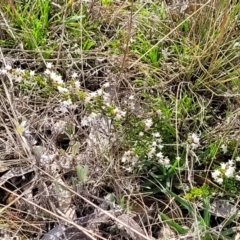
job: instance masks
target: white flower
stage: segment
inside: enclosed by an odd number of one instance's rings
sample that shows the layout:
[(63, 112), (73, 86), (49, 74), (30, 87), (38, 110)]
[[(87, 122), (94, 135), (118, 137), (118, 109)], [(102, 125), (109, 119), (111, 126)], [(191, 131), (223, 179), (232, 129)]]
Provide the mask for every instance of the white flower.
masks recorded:
[(229, 178), (233, 177), (235, 172), (235, 167), (231, 166), (229, 166), (226, 171), (225, 174), (226, 177)]
[(239, 42), (235, 42), (233, 45), (233, 49), (235, 49), (240, 46), (240, 43)]
[(151, 134), (154, 136), (152, 137), (159, 138), (160, 136), (160, 134), (158, 132), (156, 133)]
[(148, 151), (147, 156), (148, 154), (148, 158), (152, 158), (153, 156), (154, 153), (155, 155), (156, 149), (157, 148), (153, 147), (149, 150), (151, 151)]
[(125, 163), (127, 160), (126, 156), (123, 156), (121, 160), (122, 163)]
[(25, 72), (26, 71), (20, 68), (16, 68), (16, 73), (23, 75)]
[(221, 148), (224, 154), (227, 153), (227, 147), (224, 143), (223, 145), (222, 143)]
[(85, 104), (89, 103), (92, 98), (90, 96), (86, 96), (84, 99)]
[(66, 100), (62, 102), (63, 106), (66, 106), (67, 107), (72, 105), (72, 103), (71, 99), (67, 99), (69, 100)]
[(131, 151), (126, 151), (125, 154), (126, 156), (130, 156), (134, 153)]
[(50, 75), (51, 73), (51, 71), (47, 68), (44, 72), (45, 74)]
[(126, 151), (125, 153), (124, 151), (124, 154), (121, 160), (121, 162), (123, 162), (124, 163), (129, 161), (130, 160), (129, 156), (130, 158), (130, 151)]
[(225, 170), (227, 166), (227, 163), (222, 163), (220, 164), (222, 169)]
[(240, 175), (236, 175), (235, 178), (237, 181), (240, 181)]
[(88, 126), (89, 124), (88, 117), (84, 116), (84, 117), (81, 121), (81, 126)]
[(80, 81), (74, 81), (75, 88), (78, 90), (80, 89)]
[(218, 196), (221, 197), (223, 197), (225, 195), (224, 192), (218, 192)]
[(74, 79), (78, 77), (78, 74), (75, 72), (74, 72), (71, 77)]
[(199, 137), (196, 133), (192, 133), (191, 138), (191, 144), (190, 144), (192, 149), (194, 150), (198, 148), (200, 145), (200, 138)]
[(21, 76), (19, 76), (15, 78), (15, 81), (19, 83), (23, 80), (23, 77)]
[(129, 100), (134, 100), (134, 96), (132, 95), (130, 95), (129, 98)]
[(199, 144), (199, 136), (195, 133), (193, 133), (192, 136), (193, 142), (197, 144)]
[(162, 152), (160, 152), (156, 154), (157, 157), (161, 159), (165, 157), (163, 156)]
[(121, 162), (126, 163), (124, 162), (129, 162), (133, 165), (135, 165), (135, 164), (138, 160), (138, 159), (134, 152), (132, 151), (127, 151), (125, 152), (124, 153), (124, 154), (121, 160)]
[(78, 105), (76, 104), (71, 104), (70, 107), (72, 109), (77, 109), (78, 107)]
[(5, 67), (6, 70), (9, 71), (13, 68), (11, 66), (7, 64)]
[(32, 71), (30, 71), (30, 76), (34, 76), (35, 75), (35, 71), (30, 70)]
[(81, 125), (84, 126), (89, 126), (92, 121), (96, 119), (99, 115), (93, 112), (88, 116), (84, 116), (84, 117), (81, 121)]
[(238, 157), (240, 156), (236, 157), (236, 162), (239, 162), (240, 161), (240, 157)]
[(99, 114), (92, 112), (88, 117), (90, 121), (92, 121), (96, 119), (96, 118), (100, 116)]
[(110, 87), (110, 83), (108, 82), (107, 82), (103, 84), (103, 87), (106, 88)]
[(163, 165), (168, 168), (168, 167), (172, 166), (170, 164), (170, 159), (167, 157), (166, 156), (163, 160)]
[(67, 99), (69, 100), (62, 101), (60, 107), (55, 108), (56, 113), (58, 111), (59, 111), (63, 113), (67, 113), (69, 110), (69, 108), (73, 108), (72, 109), (74, 108), (74, 103), (73, 105), (71, 99)]
[(62, 105), (63, 106), (57, 107), (53, 110), (56, 112), (60, 112), (59, 111), (62, 113), (64, 113), (64, 114), (69, 112), (68, 108), (66, 106)]
[(28, 121), (24, 120), (20, 123), (22, 124), (20, 124), (16, 127), (16, 131), (20, 134), (24, 134), (22, 133), (26, 132), (27, 128), (28, 130), (27, 126), (27, 122)]
[(16, 71), (17, 74), (18, 72), (20, 75), (21, 72), (21, 68), (16, 68), (15, 72)]
[(144, 136), (144, 133), (143, 132), (139, 132), (139, 136)]
[(50, 74), (50, 78), (55, 81), (55, 79), (57, 75), (54, 71), (51, 71)]
[(57, 88), (60, 93), (68, 93), (70, 91), (66, 88), (64, 88), (60, 86), (57, 87)]
[(90, 94), (89, 92), (89, 97), (92, 98), (96, 97), (97, 96), (97, 92), (91, 92)]
[(152, 146), (156, 147), (157, 146), (157, 142), (153, 141), (152, 144)]
[(156, 155), (159, 159), (158, 158), (158, 163), (162, 165), (167, 168), (170, 167), (170, 161), (168, 157), (164, 157), (162, 153), (161, 152)]
[(50, 74), (50, 78), (55, 82), (59, 84), (63, 84), (62, 76), (58, 75), (54, 72), (52, 71)]
[(191, 147), (193, 151), (194, 150), (198, 148), (199, 146), (199, 145), (195, 143), (191, 143)]
[(102, 96), (105, 103), (106, 104), (108, 105), (110, 100), (111, 95), (109, 93), (103, 92), (103, 96)]
[(7, 74), (7, 70), (5, 69), (1, 69), (1, 73), (3, 74)]
[(96, 91), (96, 95), (100, 97), (103, 95), (103, 89), (99, 89)]
[(198, 135), (196, 133), (192, 133), (191, 137), (190, 138), (190, 145), (192, 149), (193, 150), (197, 149), (200, 145), (200, 139)]
[(223, 178), (217, 178), (213, 180), (216, 180), (214, 181), (221, 185), (223, 182)]
[(56, 83), (61, 84), (63, 84), (62, 76), (58, 75), (56, 75), (55, 79), (53, 79)]
[(152, 119), (148, 119), (144, 120), (144, 122), (146, 129), (149, 129), (153, 124), (153, 123)]
[(128, 171), (130, 174), (133, 170), (132, 167), (127, 167), (129, 168), (125, 168), (127, 172)]
[(163, 145), (159, 144), (157, 147), (161, 150), (163, 149)]
[(46, 63), (46, 65), (47, 69), (51, 69), (52, 68), (52, 64), (53, 63), (50, 62)]
[(219, 170), (215, 170), (215, 171), (211, 173), (212, 177), (214, 180), (220, 176), (221, 176), (221, 172)]
[(117, 114), (115, 117), (116, 120), (118, 121), (122, 119), (122, 117), (126, 116), (125, 115), (125, 111), (123, 116), (122, 114)]
[(234, 166), (234, 164), (235, 164), (233, 160), (229, 160), (228, 163), (230, 166)]
[(125, 111), (121, 111), (119, 108), (115, 108), (113, 112), (115, 115), (115, 117), (113, 117), (117, 120), (120, 120), (124, 117), (126, 116), (126, 112)]

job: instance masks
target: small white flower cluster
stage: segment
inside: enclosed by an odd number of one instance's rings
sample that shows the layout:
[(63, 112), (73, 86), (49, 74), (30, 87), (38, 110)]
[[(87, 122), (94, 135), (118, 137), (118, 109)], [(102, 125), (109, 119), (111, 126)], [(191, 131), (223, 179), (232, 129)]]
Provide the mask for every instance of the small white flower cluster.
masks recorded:
[(112, 106), (111, 99), (111, 95), (105, 91), (103, 90), (111, 85), (110, 84), (109, 82), (105, 82), (107, 83), (103, 84), (102, 88), (99, 89), (94, 92), (87, 93), (87, 95), (85, 98), (85, 102), (86, 104), (91, 102), (91, 101), (96, 99), (97, 97), (101, 97), (104, 106), (101, 107), (104, 109), (107, 107), (114, 107), (113, 113), (114, 115), (114, 119), (118, 121), (123, 119), (126, 115), (126, 111), (124, 111), (119, 108), (115, 106)]
[(15, 78), (14, 78), (16, 82), (21, 83), (23, 79), (23, 77), (25, 74), (25, 70), (24, 70), (20, 68), (16, 68), (15, 72), (14, 76), (15, 74)]
[[(59, 75), (55, 72), (51, 70), (52, 66), (52, 62), (51, 64), (50, 62), (46, 64), (47, 69), (46, 69), (44, 73), (49, 76), (51, 80), (57, 84), (58, 84), (57, 88), (60, 94), (61, 93), (67, 93), (70, 91), (67, 88), (63, 87), (62, 87), (64, 84), (63, 80), (61, 75)], [(62, 86), (60, 86), (61, 84)]]
[[(46, 64), (46, 69), (44, 73), (56, 84), (57, 84), (57, 90), (61, 93), (68, 93), (69, 91), (70, 90), (63, 85), (65, 85), (61, 75), (56, 73), (55, 71), (51, 70), (53, 66), (53, 64), (49, 62), (47, 63)], [(0, 69), (0, 74), (7, 75), (13, 79), (15, 80), (13, 81), (20, 83), (26, 76), (26, 70), (20, 69), (22, 68), (11, 69), (13, 68), (9, 65), (6, 65), (4, 68)], [(80, 88), (80, 81), (75, 79), (78, 77), (78, 74), (74, 72), (71, 77), (74, 81), (74, 85), (77, 90), (81, 89)], [(29, 72), (30, 77), (36, 76), (35, 75), (35, 71), (31, 70)]]
[(144, 122), (145, 130), (146, 130), (150, 129), (153, 124), (153, 123), (152, 119), (146, 119), (142, 122)]
[[(90, 101), (95, 99), (97, 97), (101, 97), (105, 105), (106, 104), (108, 106), (110, 106), (110, 102), (111, 102), (110, 98), (110, 94), (104, 91), (103, 88), (101, 88), (99, 89), (94, 92), (87, 93), (87, 95), (85, 99), (85, 103), (89, 103)], [(105, 83), (103, 87), (106, 87), (104, 86), (109, 84), (110, 83)]]
[(115, 120), (120, 120), (126, 116), (126, 111), (123, 111), (116, 107), (113, 112), (114, 112), (115, 118), (114, 116)]
[(0, 73), (4, 75), (5, 75), (11, 72), (12, 68), (9, 64), (6, 64), (6, 66), (0, 70)]
[[(63, 81), (62, 76), (51, 70), (53, 64), (49, 62), (47, 63), (46, 64), (46, 69), (44, 73), (50, 77), (55, 83), (59, 85), (57, 88), (60, 93), (67, 93), (70, 91), (66, 88), (62, 86), (64, 86), (64, 82)], [(74, 81), (75, 88), (78, 90), (80, 89), (80, 81), (75, 79), (79, 76), (78, 75), (75, 71), (71, 76)]]
[(138, 104), (136, 104), (135, 96), (133, 95), (131, 95), (127, 96), (126, 94), (126, 98), (122, 100), (122, 102), (123, 104), (134, 112), (138, 112), (140, 108)]
[(227, 145), (223, 144), (222, 143), (221, 148), (224, 154), (227, 153)]
[(163, 149), (162, 140), (161, 136), (159, 132), (157, 132), (152, 134), (153, 136), (153, 140), (150, 145), (150, 149), (147, 154), (147, 155), (149, 159), (153, 159), (156, 158), (158, 162), (159, 163), (167, 168), (171, 167), (170, 166), (170, 161), (168, 157), (163, 155), (162, 151), (161, 150)]
[[(69, 89), (65, 87), (64, 88), (64, 83), (62, 77), (62, 76), (51, 70), (52, 68), (52, 63), (48, 62), (46, 65), (46, 69), (44, 73), (50, 77), (53, 81), (54, 82), (58, 85), (57, 88), (60, 94), (61, 93), (69, 93)], [(69, 112), (68, 111), (69, 108), (74, 109), (76, 109), (77, 105), (73, 104), (71, 99), (69, 98), (68, 100), (62, 101), (62, 103), (61, 107), (55, 109), (57, 110), (55, 111), (59, 111), (63, 113)], [(80, 89), (80, 81), (75, 79), (78, 77), (78, 74), (74, 72), (71, 77), (74, 81), (75, 88), (78, 90)]]
[(200, 145), (200, 139), (199, 135), (195, 134), (197, 133), (192, 133), (191, 136), (190, 135), (188, 139), (189, 139), (191, 149), (193, 150), (197, 149)]
[(134, 152), (129, 150), (129, 151), (124, 152), (124, 154), (121, 160), (121, 162), (128, 166), (129, 167), (124, 166), (124, 167), (128, 172), (132, 172), (133, 171), (133, 167), (134, 167), (138, 160), (138, 158)]
[[(240, 177), (237, 173), (236, 175), (236, 169), (235, 164), (233, 160), (230, 160), (226, 163), (221, 163), (221, 167), (213, 171), (211, 174), (214, 181), (219, 184), (222, 184), (224, 180), (224, 178), (234, 178), (239, 181), (240, 181)], [(240, 160), (239, 156), (238, 158), (237, 156), (236, 161)]]
[(79, 80), (77, 79), (78, 77), (78, 75), (75, 71), (71, 76), (71, 77), (74, 82), (74, 86), (76, 90), (80, 90), (80, 85), (81, 85)]
[(101, 115), (96, 113), (92, 112), (90, 115), (86, 116), (85, 115), (81, 121), (81, 126), (90, 126), (92, 122), (97, 120)]
[[(26, 74), (26, 70), (24, 70), (20, 68), (13, 69), (10, 65), (7, 64), (5, 67), (5, 68), (0, 69), (0, 74), (6, 75), (12, 78), (13, 80), (14, 78), (14, 81), (19, 83), (22, 82), (24, 75), (26, 78), (25, 72)], [(31, 70), (29, 72), (30, 77), (33, 77), (35, 75), (35, 71)]]
[(65, 113), (69, 112), (69, 109), (72, 109), (73, 110), (77, 108), (77, 105), (72, 103), (72, 101), (70, 98), (67, 100), (61, 101), (61, 105), (60, 106), (55, 108), (54, 111), (57, 112)]

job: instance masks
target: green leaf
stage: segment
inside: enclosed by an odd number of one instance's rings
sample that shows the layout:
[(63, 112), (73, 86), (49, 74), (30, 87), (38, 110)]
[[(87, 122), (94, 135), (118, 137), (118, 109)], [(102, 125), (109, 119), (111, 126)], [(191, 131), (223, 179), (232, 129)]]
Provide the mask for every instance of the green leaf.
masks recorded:
[(171, 176), (175, 173), (175, 169), (177, 168), (179, 164), (179, 160), (175, 160), (174, 164), (173, 164), (169, 170), (167, 171), (167, 175), (170, 177)]
[(204, 219), (205, 225), (209, 227), (210, 223), (210, 216), (211, 218), (210, 209), (210, 201), (209, 197), (207, 197), (203, 199), (204, 213)]
[(76, 143), (75, 142), (71, 148), (71, 153), (75, 156), (78, 152), (79, 154), (80, 145), (80, 144), (81, 143), (77, 142)]
[(188, 230), (184, 228), (177, 223), (171, 219), (165, 214), (163, 213), (159, 213), (159, 214), (162, 219), (162, 220), (166, 221), (167, 224), (173, 228), (180, 234), (187, 234)]
[(81, 165), (77, 165), (76, 169), (77, 171), (77, 176), (79, 180), (83, 182), (87, 182), (88, 178), (88, 166), (86, 166), (82, 167)]
[(167, 189), (165, 189), (161, 191), (166, 192), (170, 195), (176, 199), (176, 201), (177, 201), (191, 213), (195, 212), (194, 211), (193, 208), (189, 202), (184, 199), (180, 197), (174, 193)]
[(71, 16), (65, 19), (65, 23), (72, 23), (77, 21), (83, 18), (84, 17), (86, 16), (82, 15), (84, 16), (76, 15), (75, 16)]

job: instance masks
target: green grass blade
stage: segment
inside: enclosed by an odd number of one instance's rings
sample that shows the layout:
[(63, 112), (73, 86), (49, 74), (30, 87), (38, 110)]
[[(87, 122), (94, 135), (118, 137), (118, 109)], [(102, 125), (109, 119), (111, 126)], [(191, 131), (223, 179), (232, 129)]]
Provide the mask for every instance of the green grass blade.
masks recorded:
[(191, 213), (193, 213), (193, 208), (189, 202), (184, 199), (180, 197), (174, 193), (167, 189), (164, 189), (163, 192), (167, 193), (176, 199), (176, 201), (177, 201), (186, 209)]
[(163, 220), (170, 226), (176, 230), (179, 234), (187, 234), (188, 230), (184, 228), (177, 223), (171, 219), (165, 214), (163, 213), (159, 213), (159, 214), (162, 219)]

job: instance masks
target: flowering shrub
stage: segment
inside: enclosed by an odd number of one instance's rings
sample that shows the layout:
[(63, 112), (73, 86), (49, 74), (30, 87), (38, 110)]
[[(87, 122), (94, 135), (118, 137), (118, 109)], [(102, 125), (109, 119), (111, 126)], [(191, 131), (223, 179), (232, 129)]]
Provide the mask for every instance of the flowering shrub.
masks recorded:
[[(89, 92), (82, 89), (77, 73), (72, 73), (70, 82), (64, 82), (61, 75), (53, 70), (53, 63), (47, 62), (44, 74), (37, 74), (32, 70), (25, 70), (18, 68), (15, 69), (8, 65), (1, 69), (0, 74), (7, 75), (14, 85), (29, 89), (41, 89), (50, 95), (58, 92), (62, 97), (60, 106), (55, 109), (65, 114), (71, 109), (73, 110), (77, 108), (76, 101), (79, 101), (86, 106), (87, 112), (82, 118), (81, 123), (81, 127), (92, 127), (93, 129), (89, 135), (89, 146), (97, 146), (100, 151), (107, 151), (118, 136), (122, 135), (127, 140), (123, 144), (128, 147), (122, 153), (121, 163), (128, 173), (136, 170), (145, 171), (150, 168), (155, 169), (155, 166), (159, 166), (163, 173), (167, 174), (166, 170), (172, 167), (176, 159), (180, 161), (181, 159), (177, 153), (174, 145), (175, 139), (169, 120), (169, 112), (165, 109), (163, 103), (161, 109), (155, 109), (157, 117), (150, 113), (145, 117), (144, 108), (142, 113), (138, 114), (134, 113), (135, 109), (136, 96), (130, 95), (125, 103), (117, 106), (117, 102), (105, 89), (111, 87), (109, 82), (104, 83), (101, 88), (93, 92)], [(230, 179), (240, 180), (240, 175), (236, 170), (235, 162), (239, 160), (239, 156), (234, 163), (232, 159), (225, 163), (221, 163), (212, 173), (212, 177), (215, 182), (221, 185), (225, 183)], [(188, 137), (186, 144), (190, 146), (191, 151), (197, 151), (200, 146), (200, 137), (195, 133), (191, 133)], [(221, 148), (225, 154), (228, 148), (222, 144)], [(103, 133), (108, 128), (107, 135)], [(78, 97), (76, 100), (76, 93)]]

